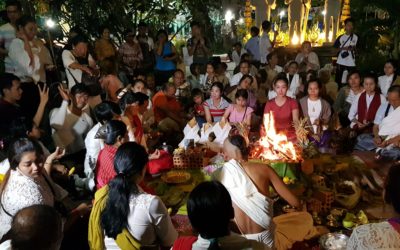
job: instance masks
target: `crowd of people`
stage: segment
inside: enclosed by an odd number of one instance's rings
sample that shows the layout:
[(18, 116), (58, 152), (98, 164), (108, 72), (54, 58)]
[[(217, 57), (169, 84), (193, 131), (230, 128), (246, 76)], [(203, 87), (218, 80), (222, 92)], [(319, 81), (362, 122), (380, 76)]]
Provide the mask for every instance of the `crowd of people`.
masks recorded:
[[(3, 177), (0, 188), (0, 249), (137, 249), (144, 247), (183, 249), (288, 249), (296, 242), (318, 235), (310, 214), (302, 210), (303, 204), (287, 187), (272, 168), (249, 162), (249, 138), (232, 134), (217, 151), (223, 154), (226, 161), (222, 170), (213, 175), (214, 181), (201, 183), (189, 195), (187, 209), (191, 225), (199, 235), (195, 237), (179, 237), (165, 205), (146, 184), (145, 177), (149, 172), (149, 164), (169, 153), (159, 147), (165, 143), (175, 147), (183, 138), (183, 128), (193, 118), (200, 128), (220, 122), (240, 123), (250, 132), (259, 133), (264, 114), (273, 114), (277, 132), (286, 134), (290, 141), (297, 141), (294, 124), (305, 118), (310, 139), (320, 150), (333, 148), (332, 139), (338, 131), (347, 131), (354, 140), (354, 150), (375, 151), (378, 157), (394, 160), (400, 160), (400, 85), (396, 61), (388, 60), (383, 67), (383, 75), (378, 78), (376, 73), (361, 74), (355, 66), (357, 37), (353, 32), (353, 19), (345, 20), (346, 33), (338, 38), (334, 45), (338, 53), (336, 69), (321, 66), (310, 42), (305, 41), (294, 60), (283, 62), (268, 35), (272, 24), (266, 20), (262, 24), (262, 35), (257, 27), (251, 27), (251, 38), (244, 46), (238, 41), (229, 54), (236, 67), (231, 73), (226, 62), (212, 56), (212, 44), (198, 22), (191, 22), (191, 36), (184, 48), (175, 48), (166, 30), (159, 30), (153, 40), (146, 22), (140, 21), (137, 32), (128, 28), (123, 34), (125, 42), (118, 46), (111, 36), (109, 27), (101, 26), (97, 40), (92, 43), (78, 27), (70, 29), (67, 45), (53, 59), (47, 44), (37, 37), (37, 24), (34, 18), (22, 14), (21, 4), (17, 0), (6, 1), (8, 22), (0, 27), (0, 55), (4, 58), (5, 72), (0, 75), (0, 146), (3, 158), (0, 164), (0, 173)], [(398, 218), (388, 222), (356, 229), (350, 240), (351, 249), (366, 249), (372, 239), (365, 236), (373, 232), (377, 239), (390, 230), (390, 239), (381, 243), (388, 247), (399, 247), (400, 235), (395, 233), (400, 224)], [(394, 166), (389, 173), (385, 197), (399, 215), (399, 166)], [(274, 217), (270, 186), (288, 203), (299, 211), (288, 217)], [(182, 60), (181, 49), (186, 50), (187, 60)], [(91, 199), (94, 194), (94, 202), (76, 202)], [(189, 62), (187, 71), (183, 61)], [(56, 74), (60, 81), (53, 81)]]

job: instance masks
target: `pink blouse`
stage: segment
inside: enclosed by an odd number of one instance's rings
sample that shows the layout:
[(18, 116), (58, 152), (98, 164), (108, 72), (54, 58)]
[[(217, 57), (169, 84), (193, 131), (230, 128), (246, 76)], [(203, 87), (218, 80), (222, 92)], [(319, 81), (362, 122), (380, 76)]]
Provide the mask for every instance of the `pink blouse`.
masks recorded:
[(234, 104), (230, 104), (228, 108), (227, 107), (227, 111), (229, 115), (229, 122), (233, 123), (242, 122), (246, 121), (251, 115), (254, 111), (251, 107), (246, 107), (246, 109), (241, 112), (240, 112), (236, 109)]

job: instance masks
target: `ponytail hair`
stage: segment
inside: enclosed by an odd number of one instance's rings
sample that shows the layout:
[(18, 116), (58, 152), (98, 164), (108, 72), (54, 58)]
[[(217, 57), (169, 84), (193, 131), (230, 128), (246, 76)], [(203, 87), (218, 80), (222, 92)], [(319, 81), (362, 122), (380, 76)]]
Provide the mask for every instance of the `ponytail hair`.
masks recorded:
[(125, 124), (121, 121), (117, 120), (110, 120), (106, 125), (105, 138), (104, 140), (105, 144), (110, 145), (114, 145), (117, 141), (118, 137), (123, 137), (125, 136), (127, 132), (127, 128)]
[(101, 215), (101, 225), (107, 236), (116, 239), (117, 235), (121, 233), (123, 229), (127, 227), (127, 220), (129, 213), (129, 201), (130, 195), (139, 193), (136, 181), (142, 174), (142, 172), (148, 161), (148, 155), (145, 148), (135, 142), (127, 142), (119, 147), (116, 153), (114, 161), (114, 169), (117, 174), (108, 184), (109, 187), (108, 198), (106, 205)]

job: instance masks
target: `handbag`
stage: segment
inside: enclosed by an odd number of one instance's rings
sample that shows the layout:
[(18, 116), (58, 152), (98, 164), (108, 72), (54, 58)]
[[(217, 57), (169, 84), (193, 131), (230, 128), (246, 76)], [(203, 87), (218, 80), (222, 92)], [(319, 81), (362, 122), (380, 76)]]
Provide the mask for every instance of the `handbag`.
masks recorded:
[(89, 94), (92, 96), (96, 96), (102, 94), (103, 90), (99, 82), (99, 78), (101, 77), (94, 75), (89, 75), (88, 73), (84, 72), (82, 72), (82, 78), (81, 82), (86, 85), (89, 89)]
[(76, 84), (81, 83), (88, 87), (90, 96), (96, 96), (102, 94), (103, 90), (99, 82), (99, 77), (95, 75), (91, 75), (86, 72), (82, 71), (82, 73), (81, 82), (77, 81), (77, 80), (70, 70), (70, 69), (67, 68), (68, 71), (72, 77), (75, 83)]
[(164, 150), (160, 150), (160, 157), (157, 159), (150, 160), (148, 163), (147, 169), (148, 173), (152, 175), (157, 174), (163, 171), (166, 171), (172, 168), (173, 168), (173, 158), (168, 152)]

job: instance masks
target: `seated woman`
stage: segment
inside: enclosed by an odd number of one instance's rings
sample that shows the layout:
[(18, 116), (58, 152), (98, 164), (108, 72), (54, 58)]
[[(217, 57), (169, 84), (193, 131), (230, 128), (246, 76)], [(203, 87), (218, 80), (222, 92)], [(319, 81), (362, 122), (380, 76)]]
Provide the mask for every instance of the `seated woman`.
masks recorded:
[(190, 87), (189, 83), (186, 82), (184, 73), (181, 69), (177, 69), (174, 73), (172, 79), (173, 82), (176, 88), (176, 92), (175, 93), (176, 99), (185, 107), (189, 104), (190, 98)]
[(354, 129), (359, 133), (371, 133), (374, 122), (375, 116), (381, 104), (386, 103), (386, 97), (379, 93), (377, 82), (377, 78), (375, 74), (370, 73), (364, 76), (363, 86), (365, 91), (356, 97), (356, 98), (352, 103), (349, 113), (348, 118), (351, 122), (350, 127)]
[(275, 127), (278, 132), (284, 132), (287, 136), (289, 140), (294, 141), (296, 140), (295, 130), (292, 123), (299, 121), (299, 109), (298, 104), (296, 100), (291, 98), (286, 95), (288, 91), (288, 80), (285, 75), (278, 75), (274, 83), (274, 90), (278, 96), (267, 102), (264, 111), (264, 115), (267, 114), (272, 113), (275, 120)]
[[(26, 138), (20, 138), (13, 143), (9, 148), (8, 159), (10, 163), (10, 168), (5, 176), (0, 189), (0, 202), (1, 206), (0, 213), (0, 239), (7, 233), (11, 226), (12, 217), (21, 209), (32, 205), (43, 204), (54, 207), (56, 202), (62, 202), (67, 209), (73, 207), (66, 202), (68, 193), (52, 181), (50, 176), (52, 168), (53, 162), (63, 156), (64, 152), (58, 148), (44, 160), (42, 147), (36, 141)], [(65, 211), (67, 216), (66, 231), (71, 224), (70, 222), (86, 214), (89, 210), (85, 203), (70, 211)]]
[[(253, 239), (266, 244), (272, 248), (285, 249), (289, 249), (295, 241), (300, 241), (311, 236), (315, 233), (312, 219), (310, 214), (303, 212), (296, 212), (275, 218), (273, 218), (273, 206), (274, 200), (270, 198), (270, 186), (272, 186), (277, 193), (291, 205), (301, 210), (302, 206), (300, 201), (290, 191), (273, 169), (265, 164), (253, 163), (248, 161), (249, 150), (244, 138), (239, 135), (235, 135), (226, 139), (224, 143), (223, 150), (226, 162), (221, 170), (214, 173), (214, 178), (222, 183), (227, 189), (231, 196), (235, 213), (234, 220), (240, 233), (249, 239)], [(290, 219), (292, 233), (284, 231), (284, 226)], [(299, 227), (294, 230), (293, 227)], [(294, 217), (297, 221), (293, 221)]]
[(144, 134), (143, 121), (143, 115), (147, 112), (147, 108), (149, 101), (148, 96), (140, 92), (133, 93), (133, 92), (129, 90), (120, 93), (120, 102), (119, 102), (121, 110), (123, 110), (123, 115), (122, 119), (128, 127), (133, 129), (134, 133), (134, 140), (146, 148), (146, 139)]
[(201, 78), (200, 83), (202, 91), (208, 95), (209, 95), (213, 83), (218, 82), (219, 82), (218, 79), (217, 75), (215, 71), (215, 66), (213, 62), (208, 62), (206, 66), (206, 74)]
[(400, 249), (400, 165), (396, 164), (389, 169), (385, 185), (384, 196), (385, 204), (391, 204), (390, 208), (393, 212), (393, 217), (384, 222), (366, 224), (355, 228), (352, 233), (347, 245), (347, 250), (384, 249)]
[(327, 130), (331, 115), (331, 107), (327, 101), (320, 97), (320, 93), (322, 88), (321, 82), (317, 79), (310, 79), (307, 84), (307, 91), (308, 95), (304, 97), (299, 101), (302, 113), (302, 116), (307, 118), (307, 125), (309, 128), (311, 139), (313, 141), (319, 146), (324, 146), (327, 142), (327, 134), (323, 132)]
[(202, 250), (211, 249), (259, 249), (271, 249), (266, 245), (253, 240), (249, 240), (240, 235), (230, 232), (229, 225), (234, 216), (234, 211), (231, 198), (228, 191), (220, 182), (213, 181), (200, 183), (190, 194), (187, 203), (188, 216), (192, 226), (200, 235), (197, 237), (179, 237), (174, 243), (173, 250), (179, 250), (198, 249)]
[[(46, 158), (50, 155), (49, 151), (40, 140), (42, 134), (40, 129), (30, 120), (24, 117), (20, 117), (10, 123), (10, 130), (9, 137), (3, 140), (4, 146), (3, 150), (7, 151), (8, 147), (13, 145), (12, 144), (15, 140), (26, 137), (30, 139), (35, 140), (40, 146), (43, 152), (43, 157)], [(0, 175), (5, 175), (10, 168), (10, 163), (7, 158), (0, 162)], [(67, 174), (68, 170), (65, 166), (58, 164), (53, 164), (53, 170), (55, 170), (59, 173), (63, 174), (63, 175)]]
[(273, 51), (267, 55), (267, 64), (264, 69), (267, 74), (267, 86), (270, 90), (272, 88), (274, 79), (279, 73), (283, 72), (283, 68), (277, 64), (279, 60), (278, 55), (276, 51)]
[[(300, 76), (297, 72), (298, 70), (298, 66), (297, 62), (293, 61), (292, 61), (288, 63), (287, 68), (288, 73), (287, 74), (279, 73), (276, 78), (283, 78), (283, 75), (285, 75), (288, 81), (287, 89), (287, 96), (292, 98), (296, 98), (296, 97), (302, 89), (303, 84)], [(276, 91), (273, 89), (271, 89), (268, 94), (268, 96), (269, 100), (270, 100), (276, 97), (277, 95)]]
[(103, 149), (99, 153), (96, 165), (95, 181), (97, 190), (108, 184), (111, 179), (115, 177), (116, 174), (113, 167), (114, 160), (115, 154), (119, 146), (128, 141), (129, 141), (128, 132), (126, 125), (122, 122), (117, 120), (112, 120), (106, 123), (106, 132), (104, 140), (105, 145)]
[(211, 89), (210, 98), (205, 101), (204, 104), (205, 115), (207, 123), (219, 122), (223, 116), (224, 112), (228, 108), (229, 104), (227, 100), (222, 96), (223, 94), (223, 87), (222, 83), (217, 82), (212, 85)]
[(341, 88), (333, 105), (333, 108), (339, 119), (341, 127), (345, 128), (349, 126), (351, 122), (348, 117), (351, 106), (353, 102), (364, 90), (361, 84), (361, 79), (359, 71), (355, 70), (350, 72), (347, 76), (347, 81), (349, 86), (344, 86), (346, 87)]
[(306, 72), (310, 70), (319, 70), (320, 66), (318, 56), (315, 52), (312, 51), (312, 47), (310, 42), (308, 41), (304, 41), (301, 46), (301, 50), (297, 55), (295, 59), (295, 61), (299, 64), (299, 68), (302, 69), (301, 72)]
[[(148, 156), (145, 149), (135, 142), (128, 142), (119, 147), (116, 153), (114, 163), (114, 170), (117, 174), (106, 187), (106, 194), (108, 193), (104, 210), (99, 213), (101, 226), (98, 230), (105, 233), (105, 237), (104, 242), (107, 249), (115, 247), (117, 238), (117, 244), (123, 249), (132, 249), (130, 248), (124, 248), (119, 245), (117, 236), (125, 229), (134, 241), (138, 241), (142, 246), (157, 245), (164, 247), (171, 247), (178, 235), (174, 228), (165, 206), (159, 197), (145, 193), (138, 185), (142, 181), (146, 171), (146, 165), (148, 161)], [(93, 241), (89, 236), (89, 241), (91, 245)]]
[(378, 80), (378, 84), (381, 91), (384, 96), (387, 97), (388, 93), (388, 89), (393, 85), (400, 85), (400, 77), (398, 77), (397, 72), (397, 63), (393, 60), (391, 59), (387, 61), (386, 62), (384, 66), (384, 72), (385, 74), (379, 77)]
[(228, 108), (226, 110), (224, 114), (223, 118), (231, 123), (243, 123), (249, 127), (251, 124), (251, 116), (254, 110), (250, 107), (247, 106), (248, 92), (247, 90), (243, 89), (238, 89), (235, 95), (235, 104), (230, 104)]
[(252, 76), (247, 74), (248, 75), (243, 75), (240, 80), (239, 83), (236, 88), (231, 91), (227, 96), (231, 101), (235, 100), (235, 96), (237, 91), (241, 89), (243, 89), (247, 91), (248, 92), (247, 105), (247, 106), (252, 108), (254, 111), (257, 107), (257, 100), (256, 96), (253, 91), (252, 85), (255, 81), (253, 80), (256, 79)]

